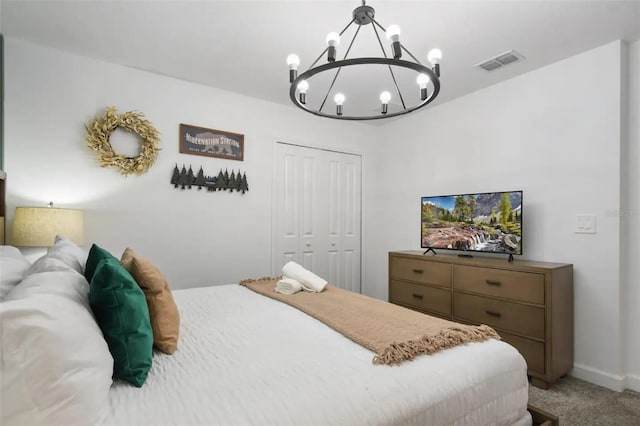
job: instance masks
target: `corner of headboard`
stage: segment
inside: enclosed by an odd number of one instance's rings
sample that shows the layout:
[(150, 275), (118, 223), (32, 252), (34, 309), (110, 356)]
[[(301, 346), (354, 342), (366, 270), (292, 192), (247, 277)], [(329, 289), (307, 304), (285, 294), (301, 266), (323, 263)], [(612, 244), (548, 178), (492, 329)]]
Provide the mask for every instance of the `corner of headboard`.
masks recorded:
[(0, 244), (3, 245), (5, 244), (5, 237), (6, 233), (5, 230), (6, 223), (5, 219), (6, 215), (6, 190), (5, 186), (6, 182), (6, 173), (0, 169)]

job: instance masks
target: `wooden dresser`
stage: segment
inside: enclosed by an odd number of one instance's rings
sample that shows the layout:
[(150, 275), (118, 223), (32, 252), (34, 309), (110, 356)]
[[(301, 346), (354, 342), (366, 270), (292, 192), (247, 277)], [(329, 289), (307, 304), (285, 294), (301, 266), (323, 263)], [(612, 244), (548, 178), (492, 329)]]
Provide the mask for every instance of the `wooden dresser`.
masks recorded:
[(467, 258), (449, 254), (423, 255), (420, 251), (389, 252), (389, 302), (457, 322), (472, 324), (486, 324), (494, 328), (506, 342), (517, 348), (526, 360), (532, 385), (546, 389), (573, 367), (573, 268), (571, 264), (565, 264), (517, 260), (508, 262), (506, 257), (498, 258), (475, 257)]

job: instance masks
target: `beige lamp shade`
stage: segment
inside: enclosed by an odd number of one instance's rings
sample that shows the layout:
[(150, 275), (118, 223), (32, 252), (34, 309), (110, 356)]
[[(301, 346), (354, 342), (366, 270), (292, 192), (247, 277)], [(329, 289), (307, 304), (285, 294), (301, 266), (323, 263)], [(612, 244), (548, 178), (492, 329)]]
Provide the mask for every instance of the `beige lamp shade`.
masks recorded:
[(49, 247), (53, 246), (56, 235), (62, 235), (79, 245), (83, 245), (83, 214), (81, 210), (64, 209), (49, 207), (40, 208), (32, 207), (17, 207), (13, 225), (13, 232), (12, 243), (14, 246), (35, 247)]

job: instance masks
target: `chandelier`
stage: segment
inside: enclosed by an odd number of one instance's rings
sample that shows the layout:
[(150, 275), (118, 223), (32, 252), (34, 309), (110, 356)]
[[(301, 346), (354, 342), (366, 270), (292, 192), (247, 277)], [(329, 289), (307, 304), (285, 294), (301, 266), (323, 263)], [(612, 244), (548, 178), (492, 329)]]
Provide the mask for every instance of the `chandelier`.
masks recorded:
[[(296, 54), (291, 54), (286, 58), (289, 67), (290, 99), (294, 104), (305, 111), (322, 117), (351, 120), (369, 120), (389, 118), (409, 113), (425, 106), (436, 98), (440, 90), (440, 60), (442, 55), (440, 49), (432, 49), (426, 56), (432, 67), (424, 66), (400, 41), (400, 28), (396, 25), (391, 25), (385, 29), (375, 18), (375, 10), (362, 1), (362, 5), (354, 9), (352, 18), (340, 33), (334, 32), (329, 33), (326, 38), (327, 46), (307, 70), (298, 75), (300, 59)], [(379, 66), (388, 68), (388, 75), (382, 83), (384, 90), (378, 94), (379, 104), (375, 101), (375, 93), (360, 94), (366, 105), (365, 111), (359, 114), (348, 106), (349, 93), (335, 92), (336, 83), (342, 70), (361, 65)], [(361, 29), (370, 23), (382, 53), (381, 57), (361, 57), (347, 58)], [(331, 81), (326, 92), (320, 90), (312, 91), (309, 82), (311, 77), (336, 70), (326, 81)], [(342, 35), (354, 24), (358, 26), (344, 54), (343, 59), (336, 59)], [(411, 93), (406, 93), (406, 83), (404, 96), (398, 83), (397, 74), (407, 74), (408, 69), (417, 84)], [(380, 37), (381, 32), (385, 34), (390, 46), (390, 58)], [(395, 111), (390, 111), (389, 101), (397, 95), (399, 102)], [(330, 94), (334, 95), (335, 110), (326, 105)], [(317, 108), (308, 105), (308, 97), (315, 97)], [(404, 51), (413, 61), (402, 59)], [(366, 91), (374, 90), (367, 83)], [(371, 114), (372, 107), (378, 110), (375, 114)], [(325, 57), (327, 62), (318, 64)], [(366, 70), (361, 76), (369, 75)]]

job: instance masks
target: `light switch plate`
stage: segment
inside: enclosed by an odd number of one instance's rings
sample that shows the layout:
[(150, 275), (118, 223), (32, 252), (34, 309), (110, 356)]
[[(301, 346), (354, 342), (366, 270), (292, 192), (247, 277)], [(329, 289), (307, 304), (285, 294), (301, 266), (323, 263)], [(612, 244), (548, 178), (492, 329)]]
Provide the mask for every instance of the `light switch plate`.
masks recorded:
[(596, 215), (581, 214), (577, 214), (576, 217), (575, 233), (585, 233), (596, 234)]

